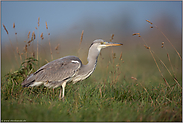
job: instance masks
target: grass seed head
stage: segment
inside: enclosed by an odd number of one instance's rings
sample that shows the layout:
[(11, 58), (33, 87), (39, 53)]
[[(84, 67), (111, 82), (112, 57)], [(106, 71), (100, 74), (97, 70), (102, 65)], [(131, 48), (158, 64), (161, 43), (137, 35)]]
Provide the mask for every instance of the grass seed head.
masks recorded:
[(145, 20), (152, 25), (153, 23), (148, 20)]
[(60, 44), (58, 44), (55, 48), (55, 50), (58, 50)]
[(113, 59), (117, 58), (116, 57), (116, 53), (113, 53)]
[(164, 42), (162, 42), (162, 47), (161, 45), (162, 49), (164, 46)]
[(43, 34), (42, 32), (40, 36), (42, 40), (44, 39)]
[(143, 46), (147, 49), (149, 49), (151, 48), (145, 45)]
[(119, 60), (122, 60), (122, 51), (119, 58)]
[(46, 29), (48, 29), (47, 22), (45, 22), (46, 26)]
[(140, 33), (133, 33), (132, 36), (138, 35), (138, 37), (142, 37), (140, 35)]
[[(35, 37), (36, 39), (35, 32), (33, 36), (35, 40)], [(34, 32), (34, 31), (33, 30), (33, 32)]]
[(29, 40), (28, 43), (30, 47), (30, 43), (34, 40)]
[(31, 41), (35, 39), (36, 38), (35, 33), (33, 30), (32, 34)]
[(17, 46), (16, 48), (17, 54), (19, 54), (19, 50)]
[(6, 28), (4, 24), (3, 23), (4, 30), (5, 30), (7, 34), (9, 34), (7, 29)]
[(13, 28), (15, 28), (15, 23), (13, 23)]
[(80, 41), (80, 45), (82, 43), (84, 32), (84, 31), (83, 29), (81, 34)]
[(40, 24), (39, 25), (40, 19), (40, 17), (38, 17), (38, 28)]
[(26, 44), (24, 48), (25, 50), (27, 53), (27, 46)]
[(112, 42), (114, 38), (114, 34), (112, 34), (110, 40), (110, 42)]
[(133, 77), (130, 78), (136, 80), (138, 79), (134, 77)]
[(28, 40), (30, 36), (30, 30), (28, 34)]

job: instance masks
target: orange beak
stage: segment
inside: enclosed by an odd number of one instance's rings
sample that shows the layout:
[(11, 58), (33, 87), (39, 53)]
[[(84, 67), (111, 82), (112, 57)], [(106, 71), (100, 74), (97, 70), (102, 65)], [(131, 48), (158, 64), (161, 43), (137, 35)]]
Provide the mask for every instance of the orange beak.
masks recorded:
[(108, 46), (119, 46), (124, 44), (121, 43), (116, 43), (110, 42), (106, 42), (105, 45)]

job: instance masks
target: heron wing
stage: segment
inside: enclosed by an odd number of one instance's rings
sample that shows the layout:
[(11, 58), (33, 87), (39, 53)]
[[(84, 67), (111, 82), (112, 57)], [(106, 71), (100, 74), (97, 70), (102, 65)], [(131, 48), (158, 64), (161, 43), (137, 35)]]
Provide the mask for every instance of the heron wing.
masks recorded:
[(78, 58), (74, 56), (67, 56), (53, 61), (43, 66), (34, 73), (29, 76), (22, 84), (24, 86), (28, 86), (34, 83), (35, 82), (48, 82), (46, 81), (53, 82), (59, 82), (72, 78), (78, 71), (82, 64), (82, 63), (79, 58)]

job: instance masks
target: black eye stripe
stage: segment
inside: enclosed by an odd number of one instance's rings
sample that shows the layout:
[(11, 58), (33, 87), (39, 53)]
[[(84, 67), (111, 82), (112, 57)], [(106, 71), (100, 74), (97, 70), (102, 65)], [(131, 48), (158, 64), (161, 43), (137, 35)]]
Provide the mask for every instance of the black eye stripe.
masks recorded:
[(90, 46), (89, 48), (95, 43), (105, 44), (105, 42), (93, 42)]

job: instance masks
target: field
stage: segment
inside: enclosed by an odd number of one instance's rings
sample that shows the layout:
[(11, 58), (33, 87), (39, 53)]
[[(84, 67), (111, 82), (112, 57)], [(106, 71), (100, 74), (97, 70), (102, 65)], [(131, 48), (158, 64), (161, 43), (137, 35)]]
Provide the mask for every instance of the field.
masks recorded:
[[(104, 49), (101, 52), (98, 59), (98, 63), (96, 69), (92, 75), (84, 81), (76, 83), (77, 84), (68, 83), (66, 87), (66, 93), (64, 101), (59, 100), (60, 87), (53, 90), (45, 87), (44, 86), (23, 88), (21, 84), (28, 74), (35, 72), (40, 67), (46, 63), (46, 61), (51, 61), (54, 55), (54, 59), (59, 58), (61, 54), (57, 54), (51, 50), (51, 44), (48, 33), (48, 38), (49, 44), (47, 47), (50, 59), (51, 60), (42, 60), (48, 58), (37, 54), (39, 51), (36, 44), (33, 51), (31, 46), (33, 41), (38, 41), (33, 37), (38, 33), (29, 34), (29, 41), (23, 53), (15, 52), (16, 56), (12, 55), (14, 61), (18, 63), (11, 72), (6, 72), (2, 71), (1, 84), (1, 121), (4, 122), (10, 121), (33, 122), (33, 121), (40, 122), (79, 121), (85, 122), (90, 121), (96, 121), (100, 122), (111, 121), (116, 121), (121, 122), (126, 121), (130, 122), (137, 121), (182, 121), (182, 55), (180, 54), (181, 48), (175, 48), (171, 41), (166, 36), (158, 27), (147, 20), (150, 25), (166, 39), (164, 42), (160, 42), (161, 45), (153, 44), (148, 45), (149, 42), (138, 33), (132, 34), (134, 38), (141, 41), (135, 50), (132, 49), (137, 46), (125, 47), (125, 43), (120, 47), (124, 48), (122, 51), (116, 47)], [(80, 52), (85, 52), (89, 49), (78, 49), (80, 48), (74, 50)], [(81, 34), (81, 41), (77, 43), (82, 45), (83, 32)], [(81, 58), (86, 64), (86, 56), (82, 56)], [(10, 45), (15, 49), (16, 49), (16, 45)], [(156, 51), (154, 47), (159, 47)], [(110, 40), (112, 41), (113, 37), (112, 35)], [(4, 26), (5, 31), (7, 31), (6, 27)], [(9, 36), (8, 31), (7, 34)]]

